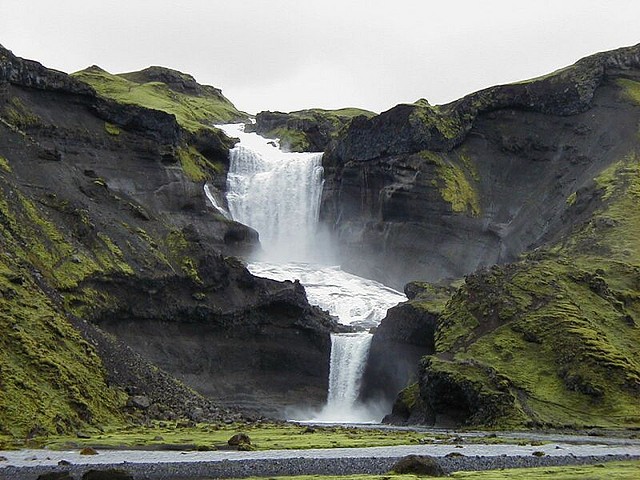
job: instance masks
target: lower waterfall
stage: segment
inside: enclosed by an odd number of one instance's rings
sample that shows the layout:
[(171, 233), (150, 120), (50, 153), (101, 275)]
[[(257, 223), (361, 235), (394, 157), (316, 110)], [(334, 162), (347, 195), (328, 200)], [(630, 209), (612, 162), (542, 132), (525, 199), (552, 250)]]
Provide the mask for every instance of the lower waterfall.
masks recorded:
[(244, 131), (244, 124), (220, 125), (229, 136), (240, 138), (240, 142), (230, 152), (230, 165), (227, 184), (227, 201), (231, 218), (254, 228), (259, 232), (263, 250), (257, 260), (246, 265), (254, 275), (280, 280), (299, 280), (305, 287), (309, 302), (322, 308), (338, 318), (339, 323), (353, 327), (356, 333), (332, 334), (329, 387), (326, 406), (319, 412), (310, 412), (302, 406), (298, 411), (289, 413), (290, 419), (329, 422), (369, 423), (380, 421), (385, 412), (371, 405), (361, 405), (358, 401), (360, 383), (366, 362), (372, 335), (369, 330), (379, 324), (389, 308), (407, 299), (403, 294), (372, 280), (347, 273), (331, 262), (331, 251), (327, 240), (318, 229), (318, 214), (323, 181), (322, 176), (322, 153), (283, 153), (274, 141)]

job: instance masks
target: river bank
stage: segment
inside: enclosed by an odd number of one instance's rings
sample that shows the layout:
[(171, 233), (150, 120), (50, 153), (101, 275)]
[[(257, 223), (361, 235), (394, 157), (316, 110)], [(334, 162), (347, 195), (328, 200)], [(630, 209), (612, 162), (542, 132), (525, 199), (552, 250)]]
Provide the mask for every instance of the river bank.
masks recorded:
[(253, 452), (213, 451), (207, 452), (104, 450), (95, 455), (81, 455), (79, 451), (25, 450), (0, 452), (0, 480), (36, 480), (40, 474), (51, 472), (68, 472), (77, 479), (90, 470), (120, 469), (129, 472), (135, 479), (156, 480), (162, 479), (239, 478), (251, 476), (377, 474), (388, 472), (397, 460), (406, 455), (429, 455), (435, 457), (446, 471), (481, 470), (543, 466), (581, 465), (624, 460), (640, 460), (640, 445), (585, 445), (565, 443), (551, 443), (543, 445), (517, 445), (513, 444), (421, 445), (383, 447), (292, 450), (276, 450)]

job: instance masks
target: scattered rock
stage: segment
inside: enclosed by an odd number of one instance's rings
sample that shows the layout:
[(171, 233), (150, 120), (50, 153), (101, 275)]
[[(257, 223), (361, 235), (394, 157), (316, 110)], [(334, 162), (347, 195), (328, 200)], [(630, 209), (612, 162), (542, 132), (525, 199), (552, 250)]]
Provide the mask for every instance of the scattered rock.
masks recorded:
[(201, 407), (196, 407), (191, 411), (189, 415), (191, 420), (198, 422), (202, 421), (204, 418), (204, 411)]
[(0, 456), (0, 461), (8, 461), (8, 459), (6, 457), (2, 456)]
[(151, 404), (150, 400), (147, 396), (141, 395), (135, 395), (130, 397), (128, 401), (127, 405), (131, 407), (145, 410), (149, 408)]
[(106, 470), (89, 470), (82, 476), (82, 480), (133, 480), (133, 476), (129, 473), (123, 470), (111, 469)]
[(535, 451), (531, 454), (534, 456), (539, 457), (545, 456), (545, 453), (542, 451)]
[(74, 480), (72, 476), (71, 476), (69, 472), (65, 471), (66, 472), (50, 472), (42, 474), (37, 477), (37, 480)]
[(163, 437), (159, 435), (158, 435), (153, 438), (153, 441), (164, 441), (164, 437)]
[(446, 453), (445, 458), (457, 458), (464, 457), (464, 455), (458, 452), (451, 452), (447, 454)]
[(315, 433), (316, 431), (316, 429), (312, 427), (307, 426), (302, 432), (303, 433)]
[(76, 434), (77, 438), (86, 439), (90, 439), (91, 437), (92, 436), (86, 433), (87, 432), (77, 431)]
[(97, 455), (98, 453), (94, 448), (89, 446), (90, 447), (85, 447), (80, 451), (80, 455)]
[(410, 455), (402, 458), (392, 467), (392, 471), (398, 474), (412, 474), (436, 477), (446, 476), (446, 474), (435, 458), (430, 456)]
[(247, 434), (243, 433), (237, 433), (230, 438), (227, 443), (231, 446), (250, 445), (251, 445), (251, 441), (249, 436)]
[(59, 467), (60, 466), (70, 466), (71, 464), (72, 463), (66, 460), (63, 459), (58, 462)]

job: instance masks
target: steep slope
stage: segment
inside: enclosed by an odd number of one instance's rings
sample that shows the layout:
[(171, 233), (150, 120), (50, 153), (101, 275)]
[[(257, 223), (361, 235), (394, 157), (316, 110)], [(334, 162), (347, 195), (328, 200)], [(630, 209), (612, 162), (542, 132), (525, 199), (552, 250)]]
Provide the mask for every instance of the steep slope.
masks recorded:
[(515, 260), (520, 253), (562, 235), (571, 224), (581, 221), (588, 212), (582, 212), (576, 217), (562, 217), (567, 208), (566, 197), (586, 186), (603, 169), (622, 158), (636, 144), (639, 110), (628, 94), (640, 72), (640, 47), (635, 46), (595, 55), (551, 75), (522, 83), (489, 88), (444, 106), (430, 106), (425, 101), (399, 106), (372, 118), (357, 117), (326, 153), (323, 161), (326, 178), (321, 218), (336, 234), (346, 268), (398, 287), (411, 280), (435, 281), (458, 277), (484, 266)]
[[(232, 255), (256, 247), (257, 232), (226, 219), (207, 203), (203, 185), (223, 185), (230, 139), (208, 127), (192, 129), (182, 127), (174, 115), (126, 102), (119, 103), (100, 96), (88, 84), (0, 49), (0, 205), (2, 209), (2, 331), (15, 332), (3, 337), (2, 375), (3, 387), (1, 430), (18, 434), (41, 424), (47, 432), (88, 422), (94, 425), (123, 419), (121, 408), (126, 399), (121, 390), (108, 387), (119, 375), (136, 382), (150, 371), (145, 365), (136, 371), (105, 371), (103, 367), (128, 369), (114, 357), (120, 350), (93, 327), (83, 328), (81, 319), (91, 320), (132, 347), (138, 353), (204, 394), (231, 403), (273, 402), (275, 406), (302, 401), (323, 402), (326, 390), (331, 322), (327, 315), (309, 306), (303, 288), (290, 282), (281, 283), (253, 277)], [(186, 397), (175, 383), (174, 405), (164, 406), (179, 414)], [(95, 346), (82, 342), (71, 326), (70, 319)], [(8, 416), (24, 400), (24, 417)], [(136, 385), (117, 384), (133, 393)], [(56, 402), (39, 404), (49, 394)]]
[(536, 250), (519, 262), (480, 271), (467, 277), (465, 283), (446, 305), (437, 322), (434, 354), (424, 358), (420, 364), (418, 384), (407, 389), (395, 406), (393, 420), (441, 424), (462, 424), (500, 427), (527, 426), (637, 426), (640, 422), (640, 365), (638, 354), (640, 350), (640, 215), (637, 208), (640, 197), (640, 146), (597, 177), (593, 190), (580, 192), (569, 200), (574, 210), (579, 203), (602, 203), (588, 222), (580, 226), (566, 239), (550, 248)]
[(267, 138), (278, 138), (282, 147), (287, 150), (296, 152), (313, 151), (324, 151), (332, 140), (336, 139), (344, 128), (356, 117), (361, 116), (368, 118), (376, 115), (372, 112), (356, 108), (343, 108), (335, 110), (311, 109), (286, 113), (265, 111), (258, 113), (254, 124), (247, 124), (245, 130), (255, 132)]

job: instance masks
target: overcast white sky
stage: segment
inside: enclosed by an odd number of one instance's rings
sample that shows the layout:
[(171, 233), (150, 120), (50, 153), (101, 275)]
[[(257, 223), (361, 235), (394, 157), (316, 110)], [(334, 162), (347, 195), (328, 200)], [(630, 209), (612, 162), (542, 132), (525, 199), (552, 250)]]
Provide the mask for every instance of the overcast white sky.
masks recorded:
[(381, 112), (397, 104), (425, 97), (433, 104), (445, 103), (482, 88), (545, 74), (595, 52), (640, 43), (640, 1), (636, 0), (467, 0), (308, 0), (205, 0), (183, 1), (145, 0), (0, 0), (0, 43), (19, 56), (35, 59), (48, 66), (71, 73), (94, 63), (114, 73), (141, 69), (150, 65), (163, 65), (193, 74), (199, 82), (222, 88), (224, 94), (239, 108), (252, 113), (267, 109), (286, 111), (312, 107), (333, 108), (356, 106)]

